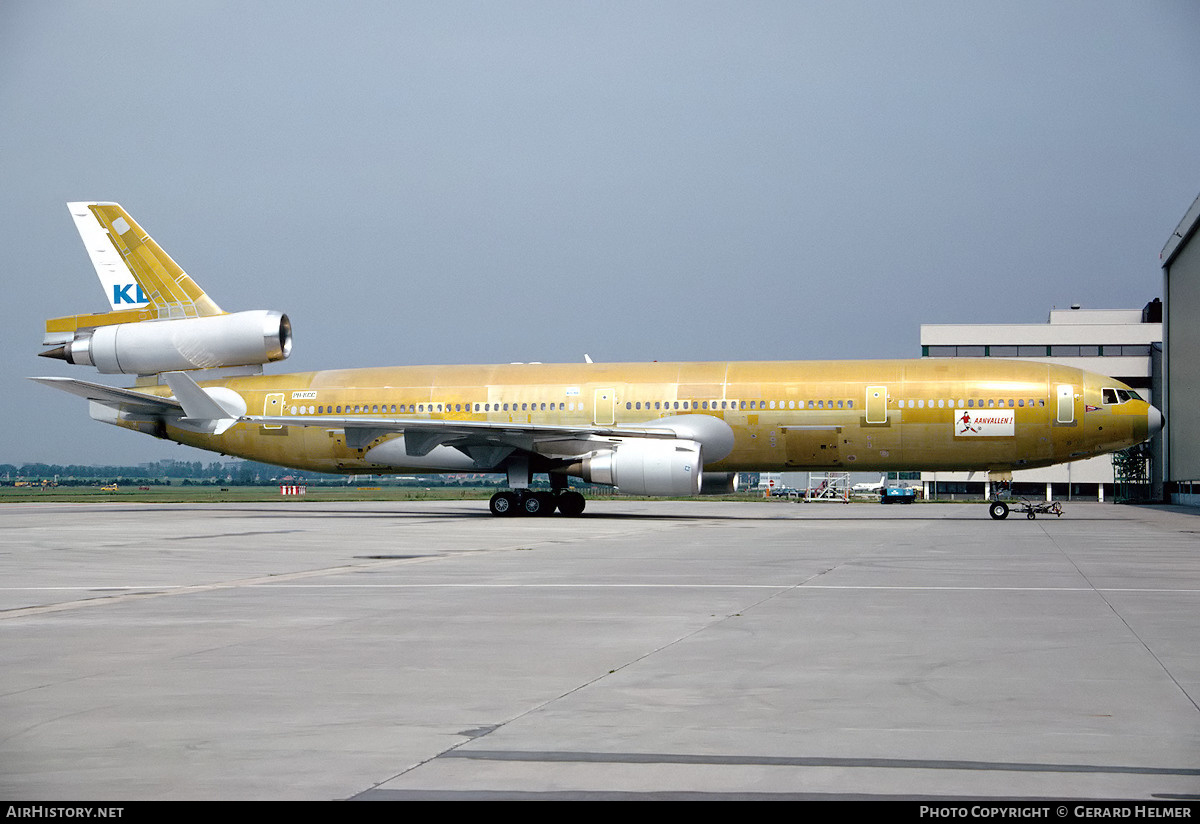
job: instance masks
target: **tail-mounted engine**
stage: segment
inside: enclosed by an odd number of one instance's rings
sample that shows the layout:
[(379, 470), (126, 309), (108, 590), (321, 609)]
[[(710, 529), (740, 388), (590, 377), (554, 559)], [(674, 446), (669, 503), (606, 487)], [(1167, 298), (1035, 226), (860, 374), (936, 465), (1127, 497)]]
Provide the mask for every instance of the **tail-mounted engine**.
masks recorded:
[(292, 332), (288, 316), (277, 311), (257, 310), (203, 317), (123, 323), (76, 330), (72, 340), (40, 355), (65, 360), (69, 363), (94, 366), (100, 373), (149, 375), (162, 372), (236, 366), (259, 365), (285, 359), (291, 354)]

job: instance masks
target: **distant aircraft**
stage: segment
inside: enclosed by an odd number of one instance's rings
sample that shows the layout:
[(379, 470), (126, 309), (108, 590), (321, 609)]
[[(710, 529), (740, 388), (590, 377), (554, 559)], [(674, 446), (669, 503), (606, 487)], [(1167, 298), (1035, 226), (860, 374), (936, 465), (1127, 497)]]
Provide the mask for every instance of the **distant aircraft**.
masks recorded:
[(879, 493), (882, 489), (886, 487), (886, 473), (883, 473), (878, 482), (865, 482), (851, 485), (851, 493)]
[[(196, 447), (271, 464), (330, 473), (505, 472), (510, 489), (494, 494), (489, 505), (495, 515), (582, 514), (585, 498), (567, 485), (571, 476), (640, 496), (685, 496), (733, 490), (738, 471), (837, 470), (988, 470), (996, 481), (1011, 477), (1011, 470), (1077, 460), (1139, 444), (1162, 428), (1162, 415), (1124, 384), (1096, 373), (1051, 364), (991, 359), (749, 362), (524, 364), (367, 368), (264, 375), (262, 365), (289, 357), (293, 332), (287, 316), (277, 311), (224, 312), (116, 203), (80, 202), (68, 205), (110, 303), (110, 311), (47, 320), (42, 355), (96, 368), (100, 373), (136, 375), (133, 388), (119, 388), (57, 376), (32, 379), (87, 399), (93, 419)], [(552, 491), (531, 490), (533, 474), (547, 473)], [(994, 500), (991, 517), (1006, 517), (1008, 505)]]

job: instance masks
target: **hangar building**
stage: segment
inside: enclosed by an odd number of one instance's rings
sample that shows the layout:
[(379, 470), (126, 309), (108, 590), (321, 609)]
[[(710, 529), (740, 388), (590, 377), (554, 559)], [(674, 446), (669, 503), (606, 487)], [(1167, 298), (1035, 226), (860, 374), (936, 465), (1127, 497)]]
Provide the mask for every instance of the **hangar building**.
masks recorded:
[(1170, 237), (1161, 253), (1164, 282), (1165, 313), (1164, 394), (1162, 409), (1166, 418), (1164, 433), (1164, 480), (1168, 499), (1176, 503), (1200, 505), (1200, 243), (1197, 239), (1197, 229), (1200, 224), (1200, 197), (1198, 197)]

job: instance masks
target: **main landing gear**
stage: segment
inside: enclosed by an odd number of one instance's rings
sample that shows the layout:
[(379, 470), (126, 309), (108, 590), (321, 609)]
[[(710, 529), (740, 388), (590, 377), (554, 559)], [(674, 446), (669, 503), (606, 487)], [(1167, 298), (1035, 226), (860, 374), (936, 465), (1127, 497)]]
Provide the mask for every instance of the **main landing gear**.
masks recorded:
[(1001, 520), (1006, 519), (1009, 513), (1009, 508), (1007, 504), (1001, 501), (993, 501), (989, 507), (989, 514), (992, 519)]
[(582, 494), (568, 489), (549, 491), (535, 491), (527, 489), (513, 489), (495, 493), (490, 500), (489, 507), (492, 514), (498, 516), (513, 516), (517, 515), (544, 516), (552, 515), (556, 510), (567, 516), (578, 516), (584, 511), (586, 501)]

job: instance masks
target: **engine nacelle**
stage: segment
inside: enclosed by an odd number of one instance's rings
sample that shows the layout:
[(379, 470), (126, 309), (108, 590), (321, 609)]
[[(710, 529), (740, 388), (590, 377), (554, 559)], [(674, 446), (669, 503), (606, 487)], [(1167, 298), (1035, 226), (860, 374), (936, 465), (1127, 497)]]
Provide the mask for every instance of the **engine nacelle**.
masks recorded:
[(613, 447), (587, 456), (576, 467), (580, 476), (588, 482), (616, 485), (625, 494), (657, 496), (693, 496), (699, 494), (702, 471), (701, 444), (690, 440), (646, 438), (622, 441)]
[(291, 323), (286, 315), (276, 311), (257, 310), (224, 315), (168, 320), (157, 320), (102, 326), (80, 335), (63, 347), (59, 356), (71, 363), (95, 366), (100, 373), (151, 374), (168, 371), (263, 364), (284, 359), (290, 355), (292, 340)]

